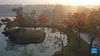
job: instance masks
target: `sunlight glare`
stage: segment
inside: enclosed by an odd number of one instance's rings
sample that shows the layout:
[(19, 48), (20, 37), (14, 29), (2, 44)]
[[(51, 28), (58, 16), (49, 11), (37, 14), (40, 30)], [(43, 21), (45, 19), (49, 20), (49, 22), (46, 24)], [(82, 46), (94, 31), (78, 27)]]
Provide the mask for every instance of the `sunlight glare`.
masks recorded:
[(59, 0), (58, 3), (65, 5), (100, 5), (100, 0)]

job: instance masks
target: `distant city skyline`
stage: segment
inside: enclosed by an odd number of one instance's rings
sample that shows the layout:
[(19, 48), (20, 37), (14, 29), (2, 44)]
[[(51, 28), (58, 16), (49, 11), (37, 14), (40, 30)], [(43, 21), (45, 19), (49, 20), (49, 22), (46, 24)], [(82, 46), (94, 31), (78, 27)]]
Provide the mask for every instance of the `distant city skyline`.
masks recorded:
[(31, 5), (38, 4), (56, 4), (69, 5), (100, 5), (100, 0), (0, 0), (0, 4), (20, 4), (24, 5), (33, 4)]

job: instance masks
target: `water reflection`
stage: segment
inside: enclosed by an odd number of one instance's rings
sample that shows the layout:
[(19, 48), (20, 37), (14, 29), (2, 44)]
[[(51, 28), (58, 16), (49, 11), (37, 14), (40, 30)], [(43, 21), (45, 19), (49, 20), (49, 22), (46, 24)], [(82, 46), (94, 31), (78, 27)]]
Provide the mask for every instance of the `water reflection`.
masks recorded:
[(33, 56), (34, 52), (33, 48), (32, 50), (28, 50), (27, 45), (24, 45), (24, 48), (20, 56)]
[(16, 48), (16, 44), (9, 41), (10, 40), (5, 40), (7, 41), (7, 44), (5, 48), (6, 51), (12, 51), (17, 52), (20, 51)]
[(2, 24), (1, 22), (0, 25), (0, 29), (2, 25)]

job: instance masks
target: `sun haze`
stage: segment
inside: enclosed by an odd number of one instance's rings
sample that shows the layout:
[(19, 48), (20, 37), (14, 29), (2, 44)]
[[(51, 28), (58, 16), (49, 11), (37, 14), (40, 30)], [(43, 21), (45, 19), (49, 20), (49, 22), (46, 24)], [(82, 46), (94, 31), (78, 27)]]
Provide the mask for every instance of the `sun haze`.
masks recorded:
[(0, 4), (21, 4), (25, 5), (30, 4), (56, 4), (69, 5), (100, 5), (100, 0), (0, 0)]

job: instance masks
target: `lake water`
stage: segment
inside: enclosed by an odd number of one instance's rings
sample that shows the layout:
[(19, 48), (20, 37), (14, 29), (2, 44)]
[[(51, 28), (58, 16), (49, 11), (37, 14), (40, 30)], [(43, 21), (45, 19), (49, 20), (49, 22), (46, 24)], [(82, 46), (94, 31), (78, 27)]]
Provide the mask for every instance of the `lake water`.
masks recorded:
[[(65, 38), (64, 41), (64, 46), (68, 45), (67, 44), (67, 35), (63, 34), (60, 35), (60, 33), (58, 31), (53, 33), (50, 31), (53, 29), (49, 28), (45, 28), (44, 31), (45, 33), (46, 31), (46, 37), (44, 41), (42, 43), (36, 44), (32, 43), (34, 44), (20, 45), (16, 44), (9, 41), (8, 37), (6, 37), (1, 33), (5, 30), (3, 30), (5, 26), (6, 25), (2, 25), (0, 29), (0, 56), (51, 56), (57, 51), (61, 50), (61, 41), (57, 41), (60, 39), (61, 39), (61, 37)], [(41, 30), (41, 28), (37, 28), (36, 30)]]

